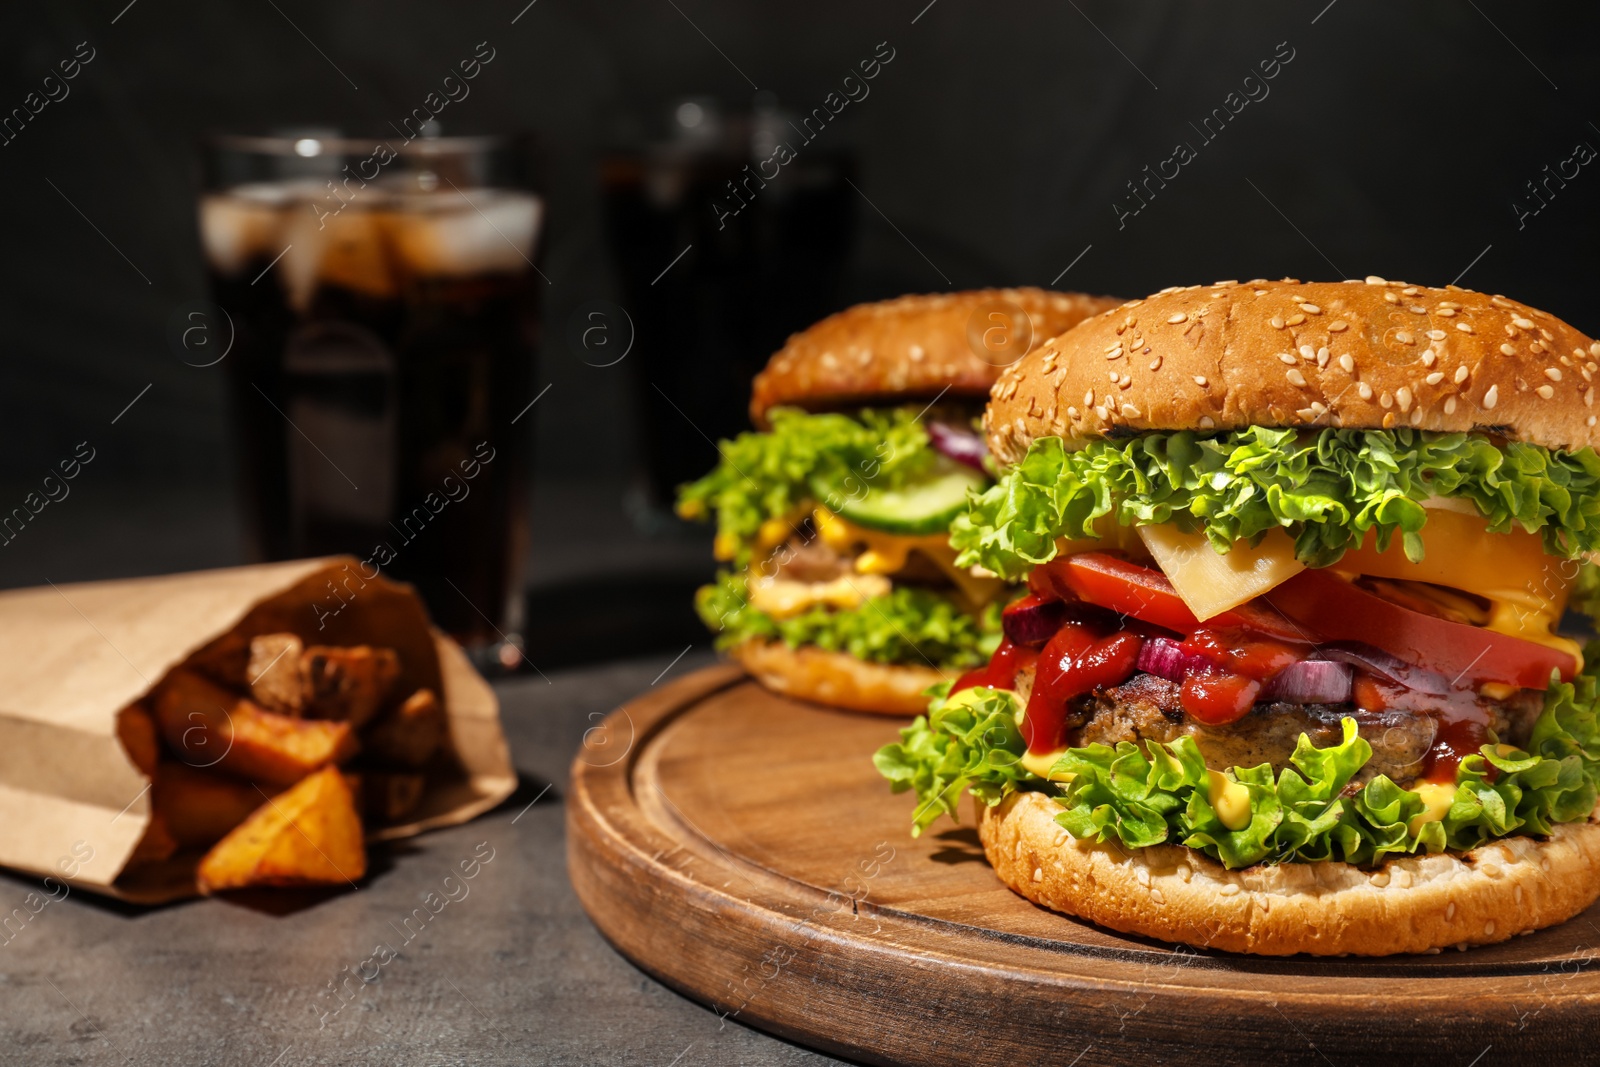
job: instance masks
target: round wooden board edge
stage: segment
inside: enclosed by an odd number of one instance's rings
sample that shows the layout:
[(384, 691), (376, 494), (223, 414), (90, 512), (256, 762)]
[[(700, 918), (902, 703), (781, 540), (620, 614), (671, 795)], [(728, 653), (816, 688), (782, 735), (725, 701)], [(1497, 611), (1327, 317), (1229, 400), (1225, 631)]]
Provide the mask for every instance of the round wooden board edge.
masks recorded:
[[(1161, 967), (1074, 956), (1067, 971), (1059, 955), (1007, 944), (1004, 937), (963, 941), (952, 925), (864, 905), (876, 928), (868, 938), (850, 929), (860, 918), (826, 908), (830, 895), (731, 857), (700, 835), (652, 821), (634, 794), (634, 775), (653, 740), (675, 718), (730, 687), (753, 683), (733, 664), (702, 669), (626, 704), (589, 732), (627, 738), (626, 751), (597, 757), (588, 742), (573, 764), (566, 806), (568, 872), (581, 904), (604, 937), (644, 972), (735, 1021), (862, 1062), (893, 1064), (1004, 1064), (1094, 1049), (1082, 1063), (1153, 1063), (1203, 1051), (1214, 1064), (1363, 1062), (1380, 1052), (1388, 1063), (1438, 1063), (1441, 1053), (1494, 1046), (1501, 1051), (1589, 1056), (1585, 1034), (1600, 1011), (1592, 970), (1498, 977), (1385, 979), (1415, 986), (1403, 1008), (1384, 996), (1298, 990), (1265, 1001), (1256, 985), (1202, 987), (1161, 977)], [(1173, 1024), (1173, 998), (1182, 998), (1185, 1018), (1209, 1018), (1214, 1025)], [(982, 1024), (1007, 1005), (998, 1031)], [(725, 888), (736, 865), (742, 891)], [(910, 987), (912, 996), (886, 995)]]

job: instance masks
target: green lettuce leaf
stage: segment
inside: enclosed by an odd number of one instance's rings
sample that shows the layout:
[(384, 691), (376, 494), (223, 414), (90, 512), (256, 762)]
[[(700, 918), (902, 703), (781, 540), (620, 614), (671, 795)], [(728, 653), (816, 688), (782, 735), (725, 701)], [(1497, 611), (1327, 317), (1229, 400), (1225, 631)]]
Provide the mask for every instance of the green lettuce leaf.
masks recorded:
[(946, 700), (947, 684), (940, 684), (933, 709), (900, 731), (901, 741), (882, 747), (874, 756), (875, 767), (890, 783), (893, 793), (915, 790), (919, 803), (913, 815), (912, 835), (917, 836), (943, 814), (958, 822), (957, 804), (965, 792), (992, 806), (1032, 778), (1018, 762), (1026, 749), (1016, 723), (1021, 705), (1013, 692), (983, 687), (969, 688)]
[[(971, 711), (948, 712), (953, 705), (1010, 710), (1013, 731), (1020, 705), (1014, 694), (980, 688), (962, 692), (902, 733), (902, 742), (880, 751), (876, 762), (895, 790), (918, 789), (918, 832), (941, 812), (954, 814), (959, 785), (992, 805), (1016, 789), (1048, 790), (1063, 808), (1056, 821), (1075, 837), (1117, 842), (1127, 848), (1169, 843), (1192, 847), (1234, 869), (1260, 863), (1338, 861), (1370, 866), (1393, 854), (1466, 850), (1510, 834), (1548, 835), (1556, 824), (1585, 820), (1595, 807), (1600, 786), (1600, 720), (1595, 677), (1585, 674), (1570, 683), (1552, 682), (1525, 751), (1489, 743), (1460, 762), (1452, 802), (1442, 818), (1424, 822), (1424, 797), (1380, 774), (1353, 791), (1346, 788), (1372, 755), (1351, 717), (1344, 719), (1342, 741), (1320, 750), (1302, 735), (1288, 766), (1275, 776), (1270, 765), (1231, 769), (1226, 776), (1248, 791), (1250, 820), (1238, 829), (1227, 826), (1211, 804), (1209, 773), (1195, 741), (1185, 736), (1168, 743), (1093, 745), (1067, 750), (1052, 768), (1052, 776), (1073, 775), (1065, 784), (1039, 778), (1020, 766), (1021, 742), (990, 716), (979, 730)], [(960, 734), (941, 737), (946, 722)]]
[(717, 647), (725, 649), (749, 639), (782, 640), (792, 647), (812, 645), (831, 651), (842, 651), (864, 661), (895, 664), (930, 665), (947, 670), (965, 670), (985, 664), (1000, 641), (1000, 603), (990, 603), (976, 617), (963, 610), (950, 597), (920, 586), (894, 586), (887, 595), (870, 598), (858, 608), (844, 611), (818, 607), (780, 621), (752, 607), (748, 600), (745, 575), (719, 571), (717, 582), (699, 589), (695, 606), (705, 624), (718, 634)]
[(749, 563), (757, 535), (766, 520), (791, 518), (803, 506), (815, 501), (831, 506), (830, 498), (848, 499), (870, 487), (895, 488), (925, 470), (936, 458), (915, 407), (863, 411), (853, 415), (835, 413), (811, 414), (787, 407), (770, 410), (770, 432), (747, 432), (719, 444), (720, 462), (708, 475), (679, 489), (678, 512), (686, 518), (704, 519), (714, 512), (718, 530), (719, 556), (742, 568)]
[(1096, 522), (1106, 516), (1125, 526), (1172, 523), (1189, 532), (1202, 531), (1219, 552), (1280, 527), (1294, 536), (1298, 559), (1310, 566), (1328, 566), (1372, 531), (1380, 549), (1399, 536), (1410, 559), (1422, 558), (1423, 501), (1434, 496), (1469, 499), (1497, 533), (1517, 527), (1542, 533), (1547, 553), (1568, 558), (1600, 549), (1600, 458), (1591, 448), (1570, 454), (1516, 441), (1499, 446), (1481, 435), (1325, 428), (1314, 432), (1254, 427), (1225, 433), (1160, 432), (1123, 439), (1097, 439), (1072, 452), (1056, 437), (1036, 439), (1020, 462), (972, 502), (951, 528), (961, 566), (979, 565), (1011, 579), (1054, 557), (1056, 538), (1096, 537)]

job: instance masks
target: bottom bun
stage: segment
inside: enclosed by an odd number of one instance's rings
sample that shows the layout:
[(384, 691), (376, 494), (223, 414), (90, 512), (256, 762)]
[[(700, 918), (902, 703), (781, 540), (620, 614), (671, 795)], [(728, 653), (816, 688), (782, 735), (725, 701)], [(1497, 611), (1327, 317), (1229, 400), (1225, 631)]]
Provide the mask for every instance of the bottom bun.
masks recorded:
[(1566, 921), (1600, 897), (1600, 822), (1559, 824), (1548, 840), (1512, 836), (1462, 854), (1419, 855), (1392, 859), (1371, 870), (1337, 862), (1268, 864), (1231, 871), (1189, 847), (1165, 845), (1134, 849), (1073, 838), (1053, 820), (1061, 808), (1043, 793), (1022, 791), (990, 809), (979, 803), (979, 833), (989, 862), (1006, 886), (1037, 904), (1123, 932), (1205, 948), (1266, 955), (1388, 955), (1492, 943)]
[(927, 667), (870, 663), (844, 653), (828, 651), (810, 645), (792, 649), (782, 641), (742, 641), (730, 651), (732, 656), (766, 688), (786, 695), (842, 708), (894, 715), (916, 715), (926, 711), (930, 700), (923, 691), (945, 678), (937, 671)]

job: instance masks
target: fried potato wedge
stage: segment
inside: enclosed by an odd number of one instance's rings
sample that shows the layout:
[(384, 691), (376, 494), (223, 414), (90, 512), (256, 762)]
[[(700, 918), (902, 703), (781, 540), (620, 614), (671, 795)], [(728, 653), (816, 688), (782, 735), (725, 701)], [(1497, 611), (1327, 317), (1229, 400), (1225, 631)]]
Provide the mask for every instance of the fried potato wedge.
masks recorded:
[(399, 673), (399, 658), (392, 649), (367, 646), (338, 647), (332, 646), (309, 646), (302, 653), (299, 666), (305, 713), (318, 718), (347, 721), (358, 728), (370, 720), (385, 703)]
[(276, 633), (255, 636), (250, 643), (250, 656), (246, 671), (246, 678), (253, 698), (268, 710), (297, 716), (304, 707), (305, 692), (300, 673), (301, 657), (305, 647), (299, 637), (291, 633)]
[(322, 767), (345, 760), (357, 750), (358, 744), (350, 723), (299, 719), (270, 712), (248, 699), (237, 696), (196, 673), (181, 668), (172, 672), (154, 696), (155, 719), (167, 744), (182, 762), (197, 768), (213, 767), (241, 777), (279, 785), (290, 785)]
[(161, 747), (155, 723), (147, 708), (141, 703), (133, 703), (118, 713), (116, 726), (119, 739), (125, 751), (135, 766), (147, 776), (155, 773), (159, 762)]
[(239, 825), (277, 791), (277, 787), (265, 787), (230, 776), (196, 768), (168, 759), (160, 765), (154, 777), (153, 800), (156, 811), (162, 815), (171, 834), (182, 847), (194, 848), (209, 847)]
[(364, 749), (375, 761), (405, 767), (419, 767), (427, 763), (444, 739), (447, 719), (437, 698), (431, 690), (425, 688), (418, 690), (399, 706), (375, 723), (364, 736)]
[(219, 841), (201, 861), (196, 878), (201, 893), (253, 886), (303, 886), (352, 884), (366, 873), (362, 826), (349, 783), (335, 767), (325, 767), (276, 797), (264, 802), (253, 814)]

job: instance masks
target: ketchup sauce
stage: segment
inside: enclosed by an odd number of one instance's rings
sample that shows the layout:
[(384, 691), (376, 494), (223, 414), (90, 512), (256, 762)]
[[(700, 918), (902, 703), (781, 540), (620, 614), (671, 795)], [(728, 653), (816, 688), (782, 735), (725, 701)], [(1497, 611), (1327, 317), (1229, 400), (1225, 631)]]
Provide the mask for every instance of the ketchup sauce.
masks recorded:
[[(1471, 690), (1453, 689), (1442, 695), (1430, 694), (1362, 672), (1356, 675), (1351, 698), (1358, 708), (1367, 711), (1400, 710), (1430, 717), (1435, 725), (1434, 737), (1424, 760), (1420, 777), (1427, 781), (1454, 784), (1460, 760), (1478, 753), (1483, 745), (1490, 743), (1489, 726), (1490, 711)], [(1487, 769), (1489, 780), (1493, 780), (1497, 772), (1490, 764)]]
[(987, 665), (967, 672), (959, 677), (950, 690), (951, 694), (970, 688), (982, 686), (1007, 689), (1014, 688), (1016, 674), (1020, 669), (1033, 663), (1040, 656), (1037, 650), (1015, 644), (1007, 638), (1003, 638)]
[(1189, 675), (1181, 684), (1180, 703), (1187, 715), (1207, 725), (1223, 725), (1237, 721), (1251, 710), (1265, 684), (1285, 668), (1302, 658), (1303, 652), (1292, 645), (1241, 627), (1199, 628), (1181, 643), (1184, 653), (1202, 657), (1217, 665), (1216, 669)]
[(1065, 741), (1066, 712), (1070, 701), (1096, 690), (1120, 684), (1134, 673), (1143, 638), (1127, 630), (1102, 637), (1088, 626), (1069, 622), (1056, 633), (1041, 651), (1021, 733), (1030, 753), (1047, 753), (1061, 747)]

